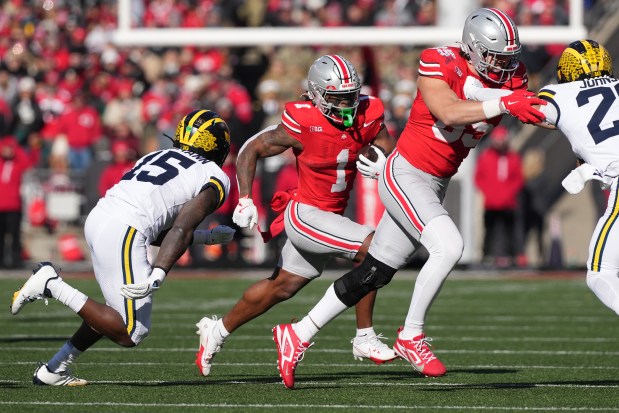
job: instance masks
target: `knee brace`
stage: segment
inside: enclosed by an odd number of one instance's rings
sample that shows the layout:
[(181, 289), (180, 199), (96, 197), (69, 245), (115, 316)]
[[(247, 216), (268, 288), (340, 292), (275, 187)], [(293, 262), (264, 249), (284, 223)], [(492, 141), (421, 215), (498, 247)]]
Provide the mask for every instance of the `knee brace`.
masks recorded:
[(372, 291), (380, 288), (389, 283), (397, 270), (390, 267), (377, 260), (368, 253), (362, 264), (335, 281), (334, 288), (336, 294), (340, 301), (349, 307), (356, 305), (365, 295)]

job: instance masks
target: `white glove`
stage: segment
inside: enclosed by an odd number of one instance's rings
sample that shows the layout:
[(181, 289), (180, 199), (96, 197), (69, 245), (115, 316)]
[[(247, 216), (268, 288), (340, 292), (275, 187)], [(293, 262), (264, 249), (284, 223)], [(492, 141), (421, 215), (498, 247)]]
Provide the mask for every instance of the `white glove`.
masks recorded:
[(226, 244), (230, 242), (233, 238), (236, 230), (230, 227), (224, 225), (220, 225), (208, 230), (195, 230), (193, 233), (193, 240), (192, 245), (199, 245), (204, 244), (208, 245), (221, 244)]
[(357, 168), (363, 177), (373, 179), (378, 179), (383, 170), (386, 161), (386, 157), (381, 149), (373, 145), (372, 146), (374, 149), (378, 156), (375, 162), (370, 161), (368, 158), (362, 155), (359, 155), (359, 159), (356, 163)]
[(239, 202), (234, 211), (233, 216), (233, 222), (244, 229), (248, 227), (251, 231), (258, 221), (258, 211), (251, 198), (246, 196), (239, 199)]
[(128, 299), (139, 299), (147, 297), (154, 293), (154, 292), (160, 288), (166, 276), (166, 272), (161, 268), (155, 267), (148, 278), (147, 282), (136, 284), (129, 284), (121, 286), (121, 295)]

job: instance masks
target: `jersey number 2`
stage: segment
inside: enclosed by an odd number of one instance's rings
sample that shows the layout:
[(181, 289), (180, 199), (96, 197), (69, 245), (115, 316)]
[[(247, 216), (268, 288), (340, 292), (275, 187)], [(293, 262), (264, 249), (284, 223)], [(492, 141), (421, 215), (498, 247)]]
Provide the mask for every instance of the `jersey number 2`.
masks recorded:
[(609, 128), (602, 130), (600, 126), (603, 120), (608, 113), (610, 108), (617, 98), (617, 94), (619, 94), (619, 84), (614, 85), (615, 93), (609, 88), (605, 87), (600, 87), (583, 90), (578, 94), (576, 98), (579, 108), (589, 103), (591, 96), (601, 95), (602, 99), (593, 114), (587, 125), (588, 130), (597, 145), (609, 138), (619, 135), (619, 120), (613, 121), (613, 126)]

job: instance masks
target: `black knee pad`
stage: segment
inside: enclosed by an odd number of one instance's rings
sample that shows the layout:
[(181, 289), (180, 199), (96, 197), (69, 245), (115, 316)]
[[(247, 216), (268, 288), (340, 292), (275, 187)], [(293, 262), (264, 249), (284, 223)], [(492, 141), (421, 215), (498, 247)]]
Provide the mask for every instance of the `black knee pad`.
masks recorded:
[(380, 288), (389, 283), (395, 274), (396, 270), (377, 260), (368, 253), (362, 264), (335, 281), (334, 286), (335, 293), (342, 303), (350, 307), (354, 306), (366, 295), (372, 291)]

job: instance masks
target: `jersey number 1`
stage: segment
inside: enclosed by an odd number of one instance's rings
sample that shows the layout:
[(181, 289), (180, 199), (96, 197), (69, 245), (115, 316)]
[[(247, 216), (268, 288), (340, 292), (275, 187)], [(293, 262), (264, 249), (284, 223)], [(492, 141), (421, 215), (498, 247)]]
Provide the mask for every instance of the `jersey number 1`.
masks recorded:
[(331, 188), (331, 192), (340, 192), (346, 190), (346, 184), (345, 179), (346, 173), (345, 169), (348, 162), (349, 153), (349, 149), (344, 149), (339, 152), (336, 159), (338, 163), (336, 171), (336, 181)]

